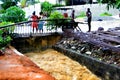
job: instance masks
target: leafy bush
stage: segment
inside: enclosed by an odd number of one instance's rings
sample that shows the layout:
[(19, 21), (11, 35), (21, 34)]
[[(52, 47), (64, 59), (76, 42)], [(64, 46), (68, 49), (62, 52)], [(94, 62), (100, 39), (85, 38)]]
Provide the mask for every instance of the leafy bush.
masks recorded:
[(61, 7), (65, 5), (59, 4), (54, 4), (53, 7)]
[(109, 10), (111, 7), (114, 8), (120, 9), (120, 0), (97, 0), (98, 2), (99, 3), (103, 3), (101, 4), (106, 3), (107, 5), (107, 9)]
[(55, 29), (57, 25), (59, 28), (59, 24), (63, 21), (58, 19), (63, 19), (64, 17), (62, 14), (56, 11), (52, 13), (51, 12), (50, 17), (47, 18), (53, 21), (49, 21), (48, 25), (53, 25), (51, 26), (47, 26), (52, 28), (50, 29)]
[(3, 14), (1, 18), (2, 18), (2, 21), (10, 22), (14, 22), (14, 23), (18, 22), (25, 21), (25, 12), (21, 9), (19, 7), (13, 6), (9, 8), (5, 11), (7, 12)]
[(8, 35), (2, 36), (0, 33), (0, 49), (4, 47), (9, 43), (11, 43), (9, 42), (13, 39)]
[(26, 7), (26, 4), (27, 0), (21, 0), (21, 6), (22, 8)]
[(71, 19), (69, 18), (65, 19), (63, 15), (63, 14), (60, 13), (56, 11), (52, 13), (51, 14), (49, 18), (51, 21), (48, 22), (48, 28), (51, 29), (57, 29), (59, 27), (60, 28), (61, 26), (61, 28), (67, 24), (67, 23), (71, 21)]
[(42, 12), (46, 13), (48, 17), (50, 15), (52, 10), (53, 10), (53, 5), (50, 3), (46, 1), (42, 3), (41, 6)]
[(62, 14), (56, 11), (52, 13), (51, 14), (49, 18), (50, 19), (63, 19), (64, 17)]
[(111, 16), (113, 15), (107, 12), (103, 12), (105, 13), (100, 14), (100, 16)]
[[(14, 25), (12, 28), (8, 28), (0, 29), (0, 50), (3, 46), (4, 48), (9, 42), (10, 44), (10, 42), (12, 39), (9, 33), (9, 31), (13, 31), (14, 29)], [(13, 24), (10, 22), (2, 22), (1, 24), (0, 22), (0, 26), (4, 26), (9, 24)]]
[[(0, 27), (3, 26), (13, 24), (12, 22), (2, 22), (1, 24), (0, 22)], [(11, 32), (14, 31), (15, 27), (16, 26), (13, 26), (5, 28), (6, 30)]]
[(5, 8), (5, 10), (10, 7), (13, 6), (15, 6), (17, 4), (14, 2), (7, 1), (5, 2), (1, 5), (4, 10)]
[(0, 12), (0, 14), (2, 14), (6, 12), (4, 9), (1, 9)]

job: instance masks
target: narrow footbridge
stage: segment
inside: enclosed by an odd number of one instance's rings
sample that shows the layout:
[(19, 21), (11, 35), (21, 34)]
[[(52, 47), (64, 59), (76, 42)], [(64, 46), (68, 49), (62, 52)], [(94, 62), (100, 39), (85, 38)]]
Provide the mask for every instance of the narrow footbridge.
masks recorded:
[(57, 33), (61, 33), (65, 30), (63, 29), (71, 29), (75, 30), (76, 29), (77, 31), (81, 31), (81, 30), (78, 25), (79, 22), (71, 22), (71, 20), (69, 19), (51, 19), (53, 20), (49, 19), (45, 19), (47, 20), (38, 20), (33, 22), (38, 22), (38, 27), (40, 27), (42, 27), (43, 30), (41, 30), (38, 28), (38, 30), (37, 32), (35, 28), (35, 30), (33, 33), (33, 29), (31, 25), (33, 21), (26, 21), (12, 24), (4, 26), (0, 26), (0, 30), (6, 31), (6, 29), (8, 33), (14, 35), (14, 37), (23, 37), (38, 36), (43, 36), (50, 35), (52, 33), (59, 32)]

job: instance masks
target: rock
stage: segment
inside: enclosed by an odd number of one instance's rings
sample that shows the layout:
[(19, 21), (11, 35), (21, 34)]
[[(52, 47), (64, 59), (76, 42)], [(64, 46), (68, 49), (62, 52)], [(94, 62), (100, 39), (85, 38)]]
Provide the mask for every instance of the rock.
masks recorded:
[(120, 48), (120, 45), (116, 45), (115, 47)]
[(89, 51), (85, 52), (85, 53), (89, 55), (93, 54)]
[(97, 31), (104, 31), (104, 28), (103, 27), (99, 27)]
[(75, 50), (76, 48), (77, 47), (73, 46), (70, 48)]
[(83, 53), (85, 53), (85, 47), (81, 48), (80, 52)]
[(102, 19), (98, 19), (97, 21), (104, 21)]

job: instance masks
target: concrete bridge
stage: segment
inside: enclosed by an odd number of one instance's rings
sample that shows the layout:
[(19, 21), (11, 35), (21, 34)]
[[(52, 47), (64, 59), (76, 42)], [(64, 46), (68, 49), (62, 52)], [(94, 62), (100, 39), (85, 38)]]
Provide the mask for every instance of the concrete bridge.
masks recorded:
[[(5, 30), (3, 29), (7, 28), (9, 33), (11, 34), (12, 33), (14, 37), (24, 37), (39, 36), (43, 36), (50, 35), (52, 33), (59, 32), (57, 33), (62, 33), (63, 32), (63, 28), (66, 28), (67, 26), (72, 27), (70, 26), (74, 26), (74, 24), (76, 24), (75, 27), (76, 30), (81, 30), (78, 25), (78, 22), (70, 23), (72, 22), (63, 23), (65, 22), (58, 23), (58, 21), (62, 20), (60, 21), (68, 20), (66, 19), (57, 19), (53, 20), (52, 18), (52, 20), (48, 19), (44, 20), (39, 20), (38, 25), (42, 23), (39, 22), (44, 21), (44, 24), (42, 24), (43, 30), (44, 31), (42, 31), (38, 29), (38, 30), (37, 32), (35, 28), (35, 30), (33, 33), (33, 29), (31, 25), (31, 23), (34, 21), (26, 21), (13, 24), (0, 27), (0, 30)], [(55, 24), (54, 24), (50, 21), (55, 21)]]

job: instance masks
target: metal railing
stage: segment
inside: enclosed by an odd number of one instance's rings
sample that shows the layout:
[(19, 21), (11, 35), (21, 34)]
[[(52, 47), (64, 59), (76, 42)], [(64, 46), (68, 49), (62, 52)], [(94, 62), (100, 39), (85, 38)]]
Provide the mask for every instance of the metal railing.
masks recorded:
[[(33, 22), (38, 22), (38, 27), (40, 24), (43, 28), (43, 31), (40, 31), (39, 28), (37, 32), (36, 29), (33, 33), (33, 30), (32, 25), (31, 25), (33, 21), (26, 21), (12, 24), (4, 26), (2, 26), (1, 25), (0, 30), (4, 30), (6, 27), (9, 33), (10, 34), (14, 34), (30, 36), (32, 34), (42, 34), (49, 33), (60, 32), (64, 31), (61, 29), (66, 28), (68, 28), (75, 25), (75, 26), (79, 26), (75, 23), (71, 22), (70, 23), (71, 19), (46, 19), (44, 20), (38, 20)], [(42, 23), (40, 22), (44, 22), (44, 24)]]
[[(11, 33), (14, 34), (23, 34), (21, 35), (29, 34), (29, 35), (33, 33), (33, 32), (32, 28), (33, 29), (31, 24), (32, 24), (33, 21), (23, 21), (25, 22), (21, 22), (8, 25), (2, 26), (0, 26), (0, 30), (4, 30), (7, 29), (10, 35)], [(54, 19), (50, 20), (52, 19), (48, 19), (44, 20), (38, 20), (34, 22), (38, 22), (38, 25), (42, 23), (39, 22), (44, 22), (44, 24), (40, 26), (43, 26), (43, 31), (42, 32), (38, 29), (39, 30), (34, 32), (35, 33), (50, 33), (58, 31), (56, 32), (62, 32), (61, 28), (59, 27), (60, 28), (56, 28), (59, 26), (56, 26), (58, 23), (57, 21), (60, 21), (57, 19), (52, 20)], [(53, 25), (52, 22), (54, 22), (54, 24), (57, 24), (55, 25)], [(63, 21), (61, 18), (60, 20)], [(54, 28), (56, 29), (53, 29)]]

